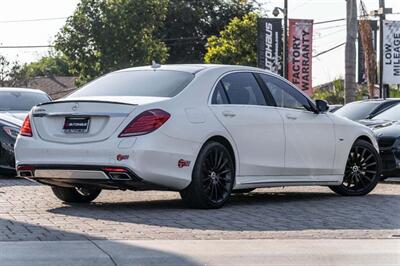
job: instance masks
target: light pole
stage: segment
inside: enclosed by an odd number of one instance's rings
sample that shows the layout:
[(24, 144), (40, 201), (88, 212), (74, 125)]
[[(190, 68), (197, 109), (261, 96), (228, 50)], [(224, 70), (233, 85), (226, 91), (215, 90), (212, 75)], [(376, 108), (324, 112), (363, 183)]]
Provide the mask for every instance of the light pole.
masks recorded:
[(284, 17), (283, 20), (284, 20), (283, 33), (283, 74), (284, 78), (288, 78), (288, 44), (287, 46), (288, 35), (287, 30), (288, 32), (288, 0), (284, 0), (284, 7), (283, 9), (279, 7), (275, 7), (272, 13), (276, 17), (278, 16), (280, 12), (282, 12)]
[(383, 39), (384, 38), (383, 31), (383, 22), (386, 18), (385, 14), (391, 14), (392, 12), (392, 8), (385, 8), (385, 0), (379, 0), (379, 8), (380, 9), (371, 11), (371, 15), (377, 17), (379, 17), (379, 44), (380, 48), (379, 53), (379, 81), (380, 97), (385, 99), (386, 97), (390, 97), (390, 91), (388, 86), (384, 84), (383, 83), (383, 58), (384, 54)]

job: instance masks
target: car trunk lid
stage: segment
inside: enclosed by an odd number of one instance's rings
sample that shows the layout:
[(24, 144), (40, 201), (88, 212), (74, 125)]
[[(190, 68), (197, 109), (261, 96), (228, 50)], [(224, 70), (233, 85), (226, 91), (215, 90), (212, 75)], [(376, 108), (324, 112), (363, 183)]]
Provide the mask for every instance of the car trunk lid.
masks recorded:
[(164, 100), (164, 98), (152, 97), (98, 97), (70, 98), (40, 105), (34, 108), (32, 112), (34, 126), (40, 138), (47, 141), (62, 143), (83, 143), (103, 141), (113, 135), (119, 127), (129, 115), (129, 114), (135, 110), (138, 105)]

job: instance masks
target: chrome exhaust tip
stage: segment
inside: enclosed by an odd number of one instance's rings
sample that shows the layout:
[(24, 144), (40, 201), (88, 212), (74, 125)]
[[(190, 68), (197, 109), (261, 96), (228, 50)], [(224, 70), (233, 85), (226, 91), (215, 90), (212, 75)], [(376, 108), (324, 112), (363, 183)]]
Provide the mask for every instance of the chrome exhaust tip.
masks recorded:
[(128, 173), (120, 172), (110, 172), (108, 173), (110, 177), (114, 180), (131, 180), (131, 178)]
[(32, 171), (26, 170), (22, 170), (17, 172), (18, 177), (22, 177), (22, 178), (26, 177), (27, 178), (32, 177), (34, 176)]

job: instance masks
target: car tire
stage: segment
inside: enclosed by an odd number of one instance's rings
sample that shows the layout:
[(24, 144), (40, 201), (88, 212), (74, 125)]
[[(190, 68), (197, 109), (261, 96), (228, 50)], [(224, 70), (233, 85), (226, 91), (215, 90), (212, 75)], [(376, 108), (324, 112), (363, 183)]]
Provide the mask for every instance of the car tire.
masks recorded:
[(92, 201), (97, 198), (101, 191), (101, 189), (95, 188), (75, 188), (65, 187), (53, 186), (51, 187), (53, 192), (56, 197), (64, 202), (71, 203), (87, 203)]
[(226, 147), (220, 143), (211, 141), (205, 144), (201, 150), (196, 161), (192, 174), (192, 180), (189, 186), (180, 192), (181, 197), (185, 204), (191, 208), (208, 209), (214, 209), (222, 207), (228, 200), (232, 191), (235, 179), (235, 166), (232, 156)]
[(357, 140), (354, 144), (350, 151), (346, 165), (343, 181), (341, 185), (337, 186), (330, 186), (330, 189), (336, 193), (343, 196), (362, 196), (371, 192), (376, 186), (380, 180), (380, 177), (382, 165), (379, 154), (371, 143), (363, 140)]

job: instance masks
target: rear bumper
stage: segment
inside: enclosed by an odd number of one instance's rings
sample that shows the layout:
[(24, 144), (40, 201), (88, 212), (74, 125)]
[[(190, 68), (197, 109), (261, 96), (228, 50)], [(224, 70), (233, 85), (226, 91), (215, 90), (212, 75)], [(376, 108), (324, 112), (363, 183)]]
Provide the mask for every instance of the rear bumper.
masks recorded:
[[(53, 185), (65, 187), (86, 187), (84, 186), (98, 187), (104, 189), (155, 190), (168, 190), (168, 188), (145, 181), (130, 170), (126, 168), (118, 168), (106, 166), (100, 166), (68, 165), (19, 165), (17, 173), (19, 177), (27, 178), (48, 185)], [(113, 172), (111, 169), (118, 169), (118, 171)]]
[[(196, 159), (197, 153), (201, 146), (200, 143), (192, 142), (178, 139), (167, 136), (159, 132), (152, 132), (154, 133), (138, 137), (124, 138), (110, 138), (101, 142), (97, 142), (77, 144), (71, 144), (57, 143), (44, 141), (37, 137), (18, 137), (15, 149), (16, 161), (17, 167), (26, 165), (35, 166), (40, 166), (38, 169), (56, 170), (55, 174), (59, 175), (58, 179), (89, 179), (87, 178), (72, 178), (79, 176), (79, 173), (67, 173), (57, 170), (92, 170), (104, 166), (125, 168), (145, 182), (174, 190), (182, 190), (190, 184), (193, 166)], [(178, 163), (181, 159), (192, 162), (189, 167), (180, 168)], [(50, 179), (52, 173), (46, 172), (46, 177), (40, 179)], [(88, 176), (87, 171), (81, 177)], [(105, 178), (97, 178), (94, 180), (101, 180)]]

